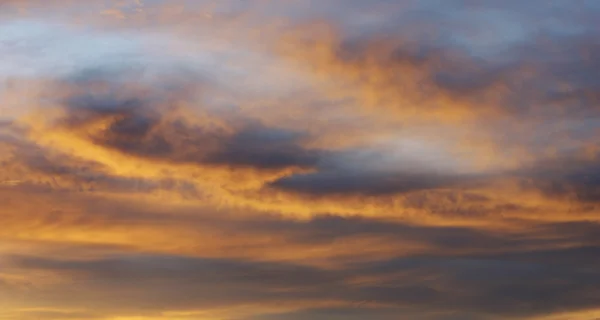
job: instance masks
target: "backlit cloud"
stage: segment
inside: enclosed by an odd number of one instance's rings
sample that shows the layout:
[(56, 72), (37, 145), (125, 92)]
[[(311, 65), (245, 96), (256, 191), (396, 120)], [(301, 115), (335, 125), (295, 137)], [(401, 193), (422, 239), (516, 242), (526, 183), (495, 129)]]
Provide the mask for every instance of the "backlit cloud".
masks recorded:
[(502, 1), (197, 1), (53, 1), (21, 0), (0, 2), (0, 270), (0, 319), (196, 320), (343, 319), (451, 319), (593, 320), (600, 313), (600, 168), (599, 29), (600, 6), (586, 1), (570, 7), (562, 3)]

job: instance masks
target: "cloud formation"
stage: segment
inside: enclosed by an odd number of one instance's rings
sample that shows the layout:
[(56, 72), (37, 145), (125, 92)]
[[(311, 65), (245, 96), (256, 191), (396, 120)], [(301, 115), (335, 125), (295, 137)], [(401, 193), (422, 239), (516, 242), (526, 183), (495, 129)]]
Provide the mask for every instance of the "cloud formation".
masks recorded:
[(600, 7), (588, 2), (576, 6), (540, 1), (369, 1), (218, 1), (90, 1), (87, 5), (66, 1), (0, 1), (0, 80), (0, 319), (91, 319), (114, 320), (212, 319), (235, 320), (301, 319), (516, 319), (520, 320), (597, 319), (600, 293), (600, 139), (598, 20)]

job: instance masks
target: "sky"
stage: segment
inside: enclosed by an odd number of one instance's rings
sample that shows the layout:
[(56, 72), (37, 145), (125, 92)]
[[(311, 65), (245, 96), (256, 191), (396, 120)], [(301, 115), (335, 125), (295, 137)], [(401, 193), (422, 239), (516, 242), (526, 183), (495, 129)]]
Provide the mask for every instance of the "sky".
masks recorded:
[(492, 0), (0, 0), (0, 320), (494, 320), (600, 320), (600, 3), (596, 1)]

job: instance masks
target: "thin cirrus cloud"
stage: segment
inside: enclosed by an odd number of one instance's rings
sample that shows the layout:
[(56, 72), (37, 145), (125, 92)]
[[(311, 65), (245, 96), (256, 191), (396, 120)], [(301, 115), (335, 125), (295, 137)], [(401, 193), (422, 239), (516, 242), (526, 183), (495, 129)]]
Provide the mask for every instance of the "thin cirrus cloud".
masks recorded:
[(0, 101), (0, 319), (218, 319), (235, 320), (298, 319), (521, 319), (526, 320), (597, 319), (599, 302), (600, 199), (598, 79), (598, 6), (594, 4), (500, 1), (300, 1), (91, 1), (86, 7), (75, 1), (0, 1), (0, 76), (3, 82)]

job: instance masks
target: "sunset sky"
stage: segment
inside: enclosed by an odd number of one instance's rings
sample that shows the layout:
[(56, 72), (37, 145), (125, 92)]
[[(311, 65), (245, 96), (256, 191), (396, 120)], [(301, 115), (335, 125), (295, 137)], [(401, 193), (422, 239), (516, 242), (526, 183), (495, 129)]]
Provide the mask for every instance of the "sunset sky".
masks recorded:
[(600, 320), (600, 1), (493, 0), (0, 0), (0, 320)]

